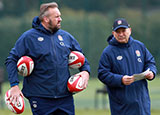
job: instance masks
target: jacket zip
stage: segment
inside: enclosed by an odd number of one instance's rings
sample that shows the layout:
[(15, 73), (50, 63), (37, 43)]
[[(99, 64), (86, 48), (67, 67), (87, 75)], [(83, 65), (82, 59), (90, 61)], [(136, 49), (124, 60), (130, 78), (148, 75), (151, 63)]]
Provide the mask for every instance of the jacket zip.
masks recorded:
[[(51, 41), (53, 49), (53, 53), (55, 58), (55, 61), (53, 62), (57, 63), (56, 51), (54, 41), (55, 43), (54, 38), (52, 34), (51, 39)], [(54, 98), (58, 98), (57, 97), (56, 95), (58, 94), (56, 94), (57, 92), (57, 86), (56, 84), (56, 89)], [(55, 78), (56, 76), (56, 81), (57, 81), (57, 69), (55, 69), (55, 74), (56, 72), (55, 76), (56, 74)], [(57, 68), (57, 65), (55, 63), (55, 68)], [(57, 82), (56, 82), (56, 83), (57, 83)]]

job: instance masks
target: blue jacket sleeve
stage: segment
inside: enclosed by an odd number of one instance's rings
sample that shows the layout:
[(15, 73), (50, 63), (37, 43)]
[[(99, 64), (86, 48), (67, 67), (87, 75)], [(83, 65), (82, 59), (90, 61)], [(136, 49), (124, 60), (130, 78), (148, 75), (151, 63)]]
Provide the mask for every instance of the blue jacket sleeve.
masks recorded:
[(113, 73), (112, 71), (111, 73), (111, 63), (108, 56), (107, 56), (105, 52), (103, 52), (99, 62), (98, 75), (99, 80), (105, 84), (111, 87), (123, 87), (124, 85), (122, 83), (122, 79), (123, 75)]
[(156, 66), (154, 58), (147, 48), (145, 48), (145, 58), (144, 56), (145, 60), (145, 70), (150, 69), (150, 72), (151, 70), (154, 74), (154, 78), (152, 80), (154, 79), (157, 72)]
[(15, 47), (11, 49), (10, 53), (5, 62), (6, 67), (7, 69), (9, 82), (10, 82), (11, 87), (19, 84), (18, 76), (17, 67), (17, 62), (19, 58), (23, 55), (24, 55), (25, 50), (25, 46), (23, 38), (23, 36), (21, 36), (16, 42), (15, 46), (13, 46)]

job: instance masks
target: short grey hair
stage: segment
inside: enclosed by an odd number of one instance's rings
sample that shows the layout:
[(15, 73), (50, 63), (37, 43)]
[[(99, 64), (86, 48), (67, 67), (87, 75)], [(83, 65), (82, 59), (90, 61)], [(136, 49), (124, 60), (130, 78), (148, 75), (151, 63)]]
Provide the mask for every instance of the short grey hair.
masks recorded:
[(39, 17), (40, 21), (42, 21), (44, 16), (48, 15), (47, 14), (48, 9), (51, 8), (58, 8), (58, 4), (56, 2), (53, 2), (49, 3), (45, 3), (41, 4), (40, 8), (40, 12)]

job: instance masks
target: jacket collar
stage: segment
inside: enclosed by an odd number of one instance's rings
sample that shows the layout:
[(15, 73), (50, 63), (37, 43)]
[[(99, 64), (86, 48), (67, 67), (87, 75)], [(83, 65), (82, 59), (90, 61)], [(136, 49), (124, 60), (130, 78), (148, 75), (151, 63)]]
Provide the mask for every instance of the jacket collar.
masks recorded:
[(48, 30), (45, 28), (44, 27), (41, 23), (41, 21), (40, 21), (38, 16), (37, 16), (33, 18), (32, 24), (32, 28), (34, 28), (38, 30), (48, 34), (52, 34), (56, 32), (52, 32)]
[(132, 44), (133, 40), (133, 39), (130, 35), (128, 43), (119, 43), (113, 35), (110, 35), (107, 40), (110, 45), (121, 47), (128, 47)]

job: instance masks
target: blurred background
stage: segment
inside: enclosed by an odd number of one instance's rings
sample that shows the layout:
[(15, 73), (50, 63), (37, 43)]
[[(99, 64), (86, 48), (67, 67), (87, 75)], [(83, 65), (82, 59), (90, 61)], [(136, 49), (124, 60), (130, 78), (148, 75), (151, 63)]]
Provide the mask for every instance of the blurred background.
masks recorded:
[[(99, 59), (101, 54), (103, 50), (108, 44), (106, 40), (109, 35), (111, 34), (113, 21), (117, 18), (120, 17), (126, 18), (130, 24), (132, 29), (132, 37), (143, 42), (155, 58), (158, 71), (160, 68), (160, 47), (159, 49), (160, 43), (160, 0), (98, 0), (55, 0), (59, 5), (59, 7), (62, 14), (62, 28), (70, 33), (77, 39), (90, 63), (91, 67), (91, 79), (88, 90), (83, 92), (78, 95), (76, 93), (75, 97), (78, 101), (83, 96), (82, 100), (75, 102), (77, 106), (75, 107), (84, 108), (95, 108), (95, 94), (97, 89), (104, 86), (97, 80), (97, 71)], [(9, 54), (9, 52), (14, 45), (16, 41), (22, 33), (31, 28), (32, 19), (39, 14), (39, 7), (41, 3), (48, 2), (52, 2), (54, 0), (6, 0), (0, 0), (0, 60), (0, 83), (7, 84), (7, 75), (6, 70), (4, 64), (6, 58)], [(156, 80), (155, 79), (151, 85), (152, 90), (151, 92), (151, 96), (154, 102), (152, 108), (154, 109), (160, 108), (160, 95), (159, 84), (157, 81), (160, 81), (157, 76)], [(92, 100), (87, 102), (84, 98), (84, 94), (86, 97), (90, 94)], [(2, 86), (2, 89), (7, 88), (2, 92), (3, 94), (8, 87), (9, 89), (9, 85)], [(83, 100), (87, 103), (84, 106)], [(22, 76), (18, 78), (23, 79)], [(81, 102), (83, 104), (77, 104)], [(87, 92), (89, 92), (87, 96)]]

